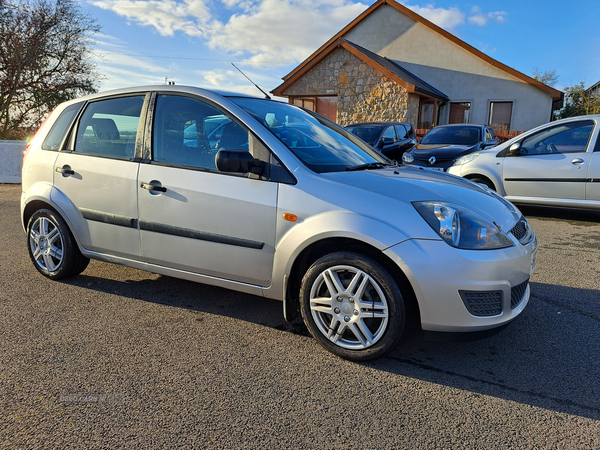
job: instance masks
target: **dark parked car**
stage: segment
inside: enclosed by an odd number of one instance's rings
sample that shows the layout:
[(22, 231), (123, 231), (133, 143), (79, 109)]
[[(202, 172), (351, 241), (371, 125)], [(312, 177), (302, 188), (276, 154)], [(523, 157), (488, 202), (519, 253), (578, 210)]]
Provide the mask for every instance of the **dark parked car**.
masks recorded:
[(418, 145), (403, 155), (402, 160), (403, 164), (420, 166), (443, 171), (447, 170), (458, 157), (493, 146), (499, 143), (493, 128), (485, 125), (465, 124), (451, 124), (436, 127), (427, 133)]
[(400, 161), (404, 152), (414, 147), (417, 143), (415, 132), (411, 125), (406, 123), (365, 123), (361, 124), (353, 124), (344, 128), (354, 134), (373, 147), (390, 159)]

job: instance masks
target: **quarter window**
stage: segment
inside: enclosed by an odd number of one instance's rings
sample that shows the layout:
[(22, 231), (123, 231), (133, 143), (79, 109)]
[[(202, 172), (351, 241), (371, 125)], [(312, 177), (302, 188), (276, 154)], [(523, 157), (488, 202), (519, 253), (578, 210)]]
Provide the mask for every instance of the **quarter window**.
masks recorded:
[(42, 145), (43, 150), (59, 150), (60, 145), (72, 123), (77, 113), (81, 108), (83, 103), (79, 103), (70, 106), (63, 111), (52, 128)]
[(133, 159), (135, 152), (135, 145), (142, 108), (145, 96), (136, 96), (111, 99), (91, 103), (86, 109), (80, 121), (76, 139), (75, 151), (78, 152), (113, 157)]
[(520, 153), (523, 155), (538, 154), (565, 153), (571, 153), (586, 152), (590, 137), (594, 127), (594, 121), (584, 121), (580, 122), (572, 122), (549, 128), (533, 135), (523, 140), (521, 144), (521, 149)]

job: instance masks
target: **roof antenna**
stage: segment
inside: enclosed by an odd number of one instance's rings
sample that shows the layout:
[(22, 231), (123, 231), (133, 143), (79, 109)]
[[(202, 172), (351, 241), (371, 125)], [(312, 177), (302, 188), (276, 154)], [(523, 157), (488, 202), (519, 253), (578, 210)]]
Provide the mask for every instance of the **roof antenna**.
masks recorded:
[(233, 63), (231, 63), (239, 72), (259, 90), (265, 95), (265, 98), (270, 99), (272, 98), (263, 90), (256, 84), (243, 72)]

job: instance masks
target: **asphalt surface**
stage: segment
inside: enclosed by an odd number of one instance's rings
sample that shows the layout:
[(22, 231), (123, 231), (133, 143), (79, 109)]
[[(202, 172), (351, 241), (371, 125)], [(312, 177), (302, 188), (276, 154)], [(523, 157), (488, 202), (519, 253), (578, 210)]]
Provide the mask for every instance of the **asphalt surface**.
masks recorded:
[(342, 360), (323, 350), (308, 334), (301, 321), (289, 324), (282, 319), (282, 303), (95, 261), (80, 276), (61, 282), (49, 281), (36, 272), (27, 256), (25, 235), (19, 223), (20, 185), (0, 185), (0, 449), (119, 448), (151, 449), (176, 448), (259, 449), (600, 449), (600, 213), (521, 208), (537, 231), (540, 247), (536, 272), (532, 278), (532, 300), (522, 315), (508, 328), (491, 338), (467, 343), (427, 342), (417, 333), (401, 343), (390, 356), (374, 362), (358, 364)]

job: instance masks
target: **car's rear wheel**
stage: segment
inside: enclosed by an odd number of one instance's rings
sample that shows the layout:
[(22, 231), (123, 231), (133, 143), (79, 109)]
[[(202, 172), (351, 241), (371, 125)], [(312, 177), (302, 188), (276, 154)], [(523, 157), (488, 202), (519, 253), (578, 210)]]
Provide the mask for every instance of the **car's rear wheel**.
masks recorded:
[(84, 271), (90, 260), (82, 255), (68, 227), (63, 219), (52, 210), (42, 209), (35, 212), (30, 219), (28, 224), (27, 233), (29, 255), (37, 270), (45, 276), (51, 279), (58, 279), (79, 274)]
[(311, 266), (303, 277), (300, 293), (302, 315), (305, 323), (311, 333), (326, 349), (343, 358), (356, 361), (364, 361), (380, 357), (394, 348), (402, 336), (405, 320), (405, 309), (401, 292), (391, 275), (377, 262), (360, 254), (351, 252), (338, 252), (321, 257)]

